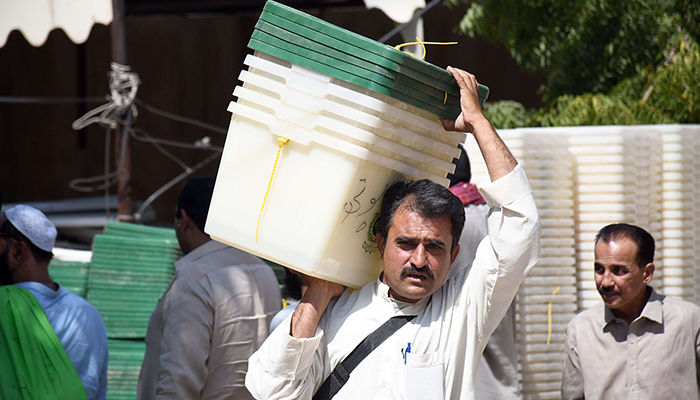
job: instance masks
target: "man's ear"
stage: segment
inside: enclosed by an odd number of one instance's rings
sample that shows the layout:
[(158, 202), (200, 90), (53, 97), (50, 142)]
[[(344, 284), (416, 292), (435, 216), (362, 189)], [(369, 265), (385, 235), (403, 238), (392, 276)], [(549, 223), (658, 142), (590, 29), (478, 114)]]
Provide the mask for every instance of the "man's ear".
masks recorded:
[(644, 268), (644, 276), (643, 283), (645, 284), (649, 284), (653, 276), (654, 270), (655, 272), (655, 267), (653, 263), (648, 263)]
[(381, 260), (383, 258), (386, 242), (382, 236), (378, 233), (375, 235), (375, 239), (380, 253)]
[(460, 246), (458, 243), (452, 251), (450, 265), (454, 262), (458, 255), (460, 251)]
[(27, 244), (23, 242), (18, 240), (14, 240), (9, 250), (8, 255), (9, 261), (12, 266), (16, 267), (21, 266), (27, 256), (31, 253)]
[(180, 214), (180, 219), (178, 223), (178, 226), (182, 232), (185, 232), (192, 228), (194, 224), (191, 218), (189, 217), (184, 209), (181, 209)]

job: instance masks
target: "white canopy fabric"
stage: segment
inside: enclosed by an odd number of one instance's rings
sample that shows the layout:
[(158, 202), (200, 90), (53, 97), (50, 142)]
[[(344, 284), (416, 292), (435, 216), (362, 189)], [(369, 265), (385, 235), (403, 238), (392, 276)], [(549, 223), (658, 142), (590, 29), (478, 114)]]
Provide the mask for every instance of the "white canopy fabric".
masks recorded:
[(90, 33), (93, 24), (98, 23), (108, 25), (113, 18), (112, 0), (0, 0), (0, 47), (4, 46), (10, 33), (14, 30), (21, 31), (26, 40), (33, 46), (38, 47), (43, 45), (52, 30), (58, 28), (63, 29), (68, 37), (76, 44), (80, 44), (86, 41)]
[(384, 12), (387, 16), (396, 22), (400, 23), (404, 23), (410, 20), (416, 10), (424, 8), (426, 4), (425, 0), (364, 0), (365, 4), (367, 8), (378, 8)]

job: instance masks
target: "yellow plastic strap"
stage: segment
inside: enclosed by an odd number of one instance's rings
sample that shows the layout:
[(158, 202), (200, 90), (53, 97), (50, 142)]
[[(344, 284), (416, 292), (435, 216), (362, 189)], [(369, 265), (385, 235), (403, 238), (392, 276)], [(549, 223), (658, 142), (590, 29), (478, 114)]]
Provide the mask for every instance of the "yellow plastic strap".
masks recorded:
[(288, 143), (289, 143), (289, 139), (280, 136), (278, 139), (278, 149), (275, 161), (273, 167), (272, 172), (265, 195), (263, 200), (258, 219), (256, 228), (256, 232), (255, 241), (257, 242), (258, 238), (258, 234), (259, 226), (261, 218), (268, 195), (272, 184), (282, 147)]
[[(417, 42), (406, 43), (395, 46), (396, 50), (401, 50), (402, 47), (413, 45), (421, 45), (423, 51), (423, 56), (419, 59), (424, 60), (427, 52), (425, 46), (426, 45), (455, 45), (459, 42), (424, 42), (420, 40), (420, 39), (416, 37)], [(404, 52), (414, 57), (415, 57), (415, 54), (408, 52)]]
[[(547, 343), (545, 344), (549, 345), (550, 343), (552, 327), (552, 319), (551, 312), (552, 308), (552, 304), (551, 300), (548, 304), (548, 330)], [(561, 286), (560, 286), (556, 288), (552, 294), (552, 296), (554, 295), (560, 290)]]

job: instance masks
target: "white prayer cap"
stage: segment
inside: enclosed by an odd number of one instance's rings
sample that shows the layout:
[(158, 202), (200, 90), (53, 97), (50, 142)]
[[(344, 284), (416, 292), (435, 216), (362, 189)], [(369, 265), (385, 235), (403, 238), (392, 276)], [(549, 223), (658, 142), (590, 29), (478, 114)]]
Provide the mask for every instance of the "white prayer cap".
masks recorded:
[(12, 225), (35, 245), (44, 251), (51, 252), (55, 244), (57, 233), (56, 228), (42, 212), (30, 206), (22, 205), (18, 205), (6, 211), (5, 215)]

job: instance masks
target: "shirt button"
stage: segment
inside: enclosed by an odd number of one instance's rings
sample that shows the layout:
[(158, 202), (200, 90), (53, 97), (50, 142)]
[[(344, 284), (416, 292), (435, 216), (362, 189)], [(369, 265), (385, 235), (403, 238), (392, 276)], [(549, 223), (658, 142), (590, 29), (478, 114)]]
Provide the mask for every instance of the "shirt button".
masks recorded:
[(629, 341), (630, 344), (634, 344), (635, 342), (634, 338), (630, 338)]
[(629, 362), (630, 366), (634, 366), (635, 364), (635, 362), (636, 361), (632, 360)]
[(636, 389), (636, 387), (634, 386), (632, 386), (631, 385), (630, 390), (634, 392)]
[(386, 382), (382, 382), (380, 386), (383, 388), (384, 388), (388, 385), (387, 384)]
[(387, 356), (386, 355), (385, 360), (386, 362), (390, 362), (391, 361), (391, 357)]

